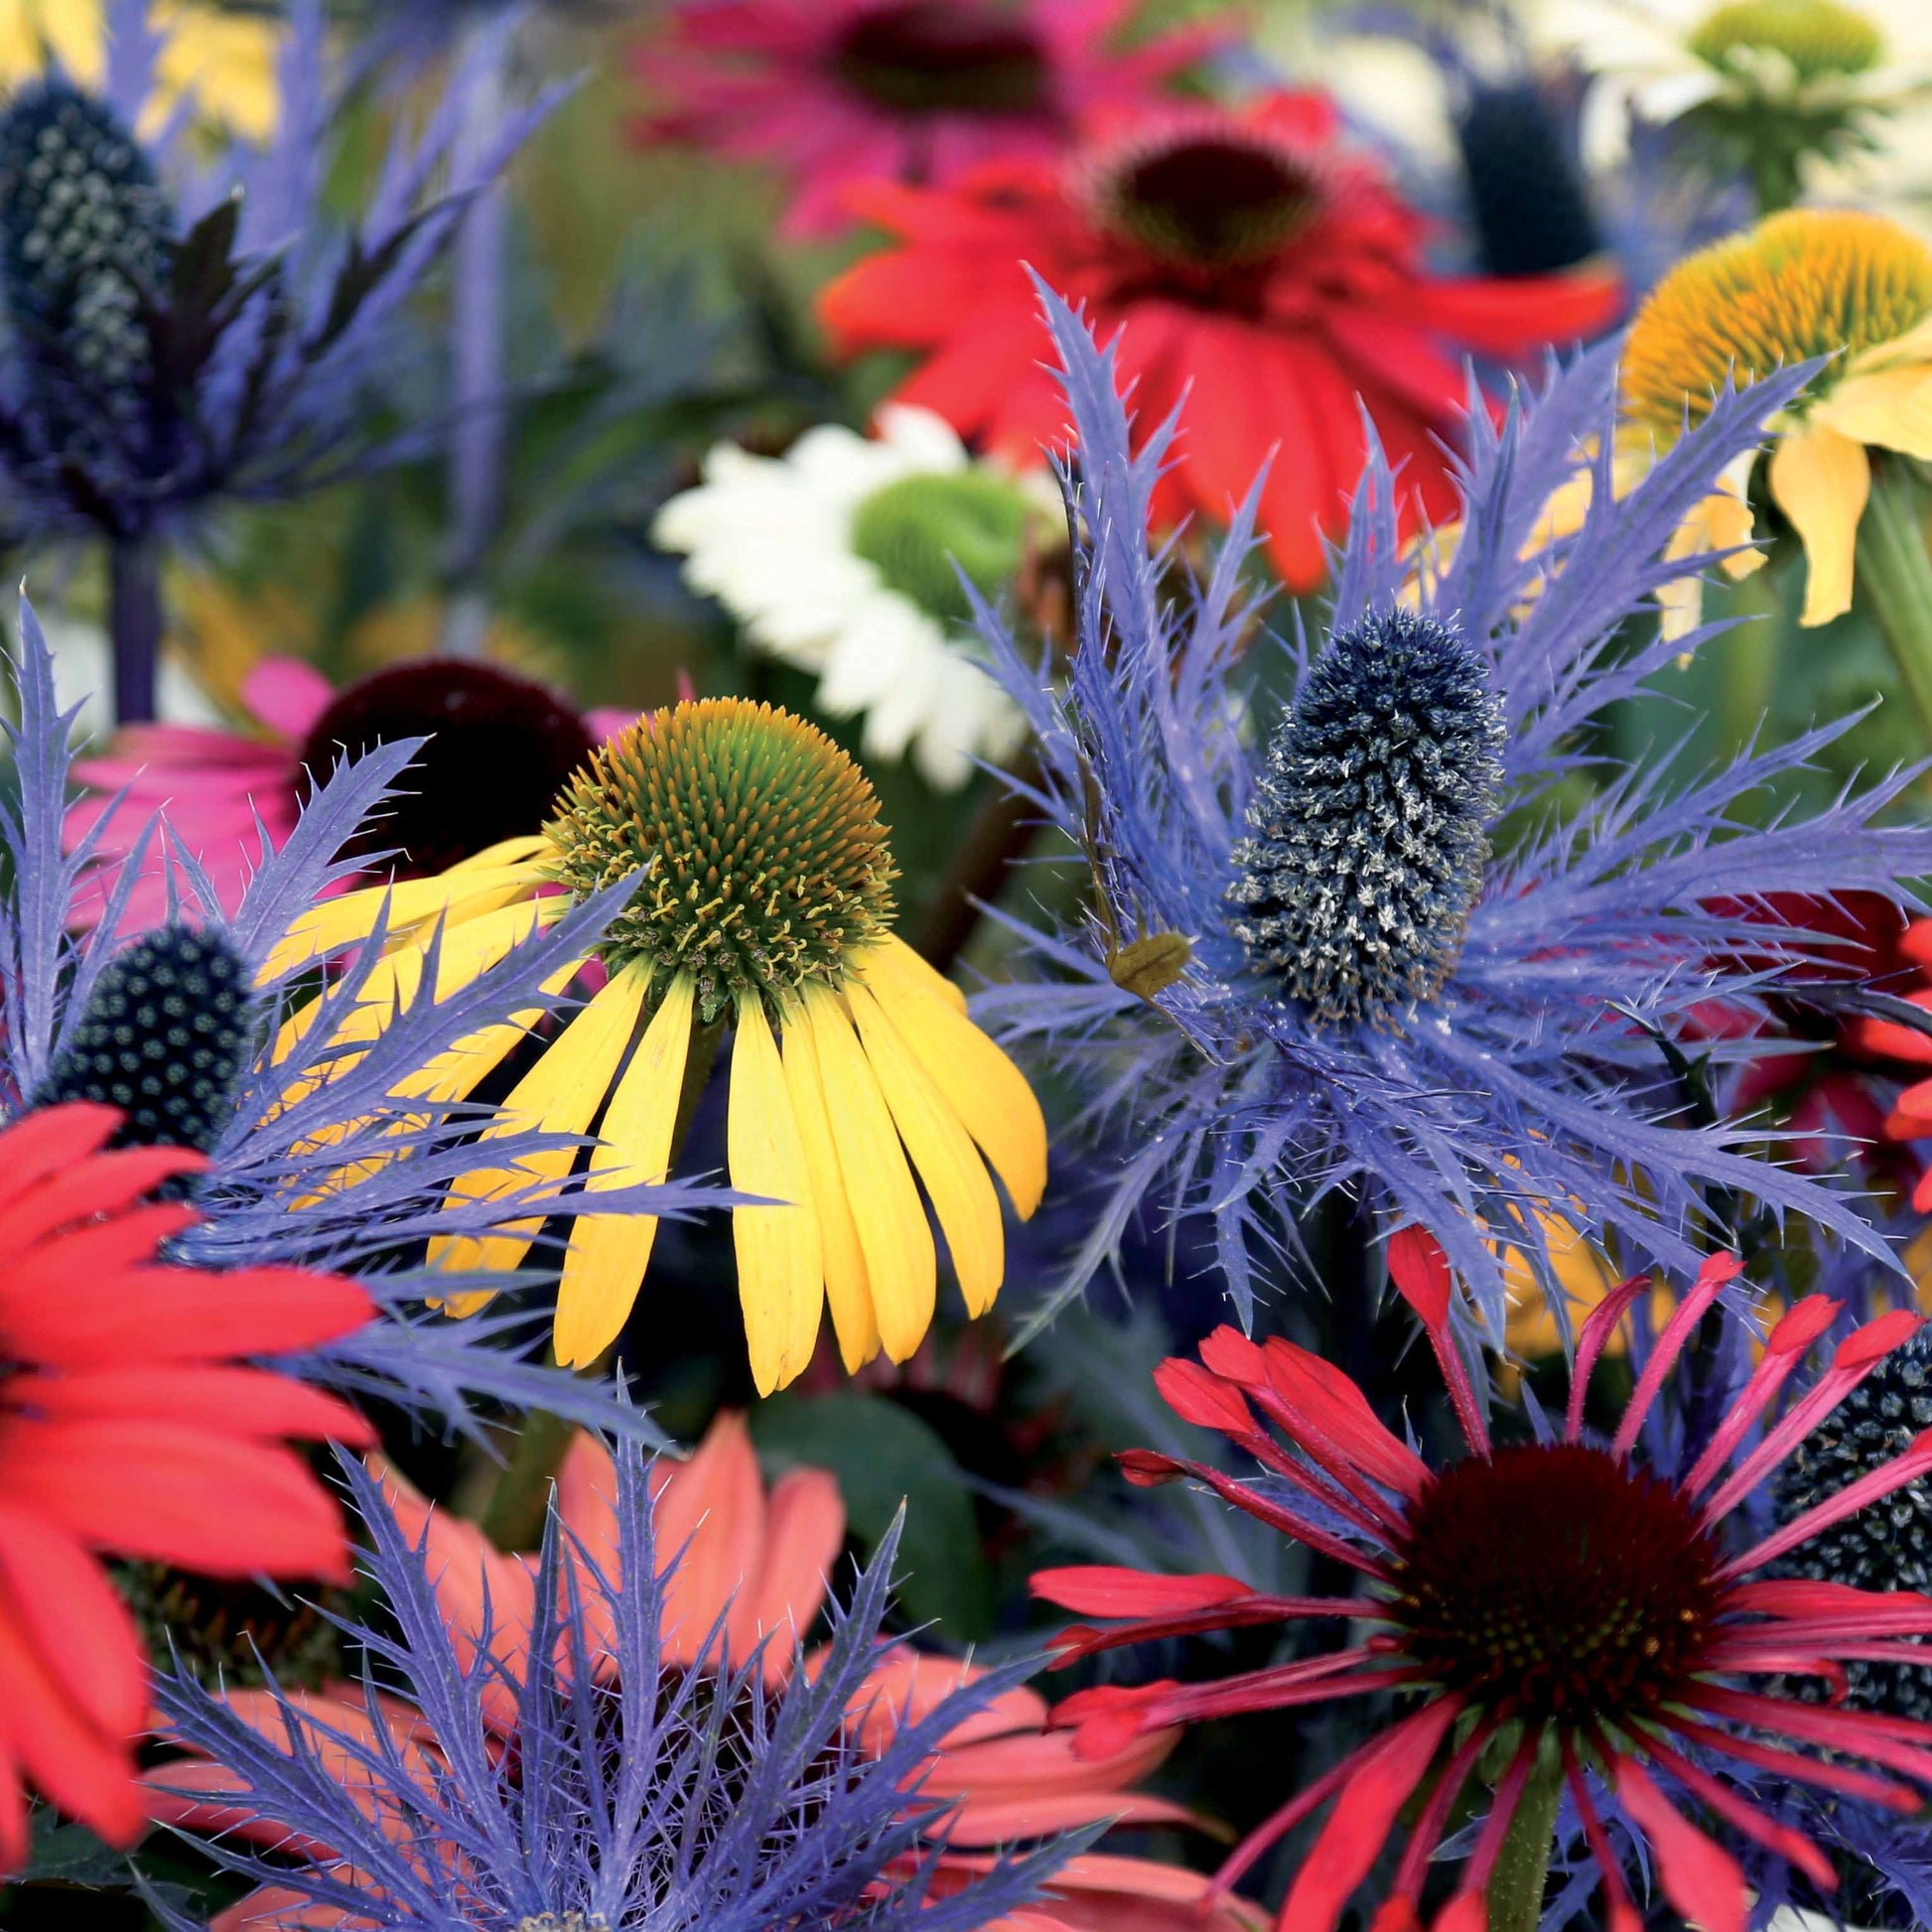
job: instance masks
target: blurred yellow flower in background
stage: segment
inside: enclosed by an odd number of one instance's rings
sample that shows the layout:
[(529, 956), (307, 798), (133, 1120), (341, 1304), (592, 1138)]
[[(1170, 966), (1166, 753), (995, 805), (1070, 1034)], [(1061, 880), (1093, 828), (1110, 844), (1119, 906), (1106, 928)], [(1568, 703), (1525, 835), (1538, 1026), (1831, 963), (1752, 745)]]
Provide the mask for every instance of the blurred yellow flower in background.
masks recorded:
[[(154, 0), (148, 19), (161, 40), (156, 97), (149, 105), (143, 132), (150, 132), (184, 96), (192, 98), (198, 114), (251, 140), (264, 141), (274, 130), (278, 108), (276, 69), (279, 29), (272, 19), (235, 14), (193, 0)], [(0, 86), (10, 87), (42, 71), (51, 57), (77, 82), (95, 87), (104, 77), (104, 0), (0, 0)]]
[[(1771, 421), (1776, 437), (1766, 475), (1770, 494), (1800, 536), (1809, 568), (1801, 623), (1818, 626), (1851, 608), (1860, 529), (1872, 486), (1871, 449), (1932, 461), (1932, 247), (1888, 217), (1860, 212), (1791, 209), (1686, 257), (1658, 284), (1629, 328), (1622, 360), (1622, 404), (1627, 435), (1618, 465), (1639, 473), (1709, 411), (1727, 381), (1744, 386), (1778, 368), (1815, 357), (1831, 358), (1801, 398)], [(1673, 548), (1676, 556), (1746, 541), (1751, 531), (1746, 460), (1688, 520)], [(1698, 620), (1697, 586), (1681, 587), (1675, 625), (1686, 630)], [(1756, 558), (1735, 559), (1732, 574), (1755, 567)]]

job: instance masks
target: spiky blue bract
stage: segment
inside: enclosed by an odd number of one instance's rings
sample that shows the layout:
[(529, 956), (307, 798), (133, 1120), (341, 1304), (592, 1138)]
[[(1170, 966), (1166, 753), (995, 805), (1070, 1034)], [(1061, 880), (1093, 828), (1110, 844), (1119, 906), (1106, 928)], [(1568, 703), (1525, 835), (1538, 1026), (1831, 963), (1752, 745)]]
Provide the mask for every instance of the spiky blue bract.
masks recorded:
[[(1330, 643), (1288, 643), (1295, 715), (1365, 636), (1416, 619), (1461, 640), (1503, 725), (1486, 860), (1452, 967), (1436, 990), (1366, 1021), (1327, 1018), (1243, 945), (1231, 897), (1251, 804), (1269, 800), (1257, 752), (1278, 721), (1253, 715), (1244, 661), (1254, 602), (1241, 573), (1254, 536), (1252, 492), (1205, 580), (1176, 598), (1177, 554), (1147, 544), (1151, 496), (1180, 423), (1156, 425), (1134, 455), (1113, 357), (1049, 290), (1041, 294), (1079, 445), (1065, 483), (1073, 541), (1078, 644), (1063, 684), (1028, 661), (983, 602), (979, 626), (1040, 745), (1035, 806), (1085, 852), (1098, 908), (1081, 929), (1018, 927), (1032, 946), (1032, 973), (982, 997), (982, 1017), (1070, 1079), (1095, 1137), (1132, 1119), (1132, 1152), (1096, 1207), (1094, 1231), (1035, 1323), (1111, 1262), (1135, 1210), (1211, 1213), (1229, 1294), (1249, 1320), (1261, 1265), (1288, 1247), (1308, 1203), (1338, 1192), (1357, 1201), (1377, 1232), (1418, 1221), (1440, 1240), (1492, 1337), (1504, 1316), (1504, 1243), (1524, 1250), (1566, 1322), (1539, 1214), (1557, 1212), (1610, 1245), (1621, 1264), (1693, 1272), (1727, 1201), (1808, 1218), (1878, 1256), (1890, 1253), (1847, 1194), (1762, 1157), (1740, 1129), (1697, 1117), (1671, 1056), (1762, 1053), (1767, 1042), (1698, 1042), (1697, 1012), (1715, 1002), (1776, 1034), (1765, 990), (1821, 947), (1817, 936), (1748, 923), (1738, 909), (1773, 892), (1880, 891), (1911, 901), (1910, 881), (1932, 872), (1932, 833), (1885, 819), (1918, 776), (1899, 770), (1814, 816), (1745, 814), (1851, 725), (1843, 720), (1706, 774), (1609, 763), (1587, 748), (1592, 722), (1722, 625), (1664, 639), (1653, 594), (1715, 559), (1665, 560), (1673, 533), (1811, 373), (1795, 368), (1725, 396), (1621, 499), (1611, 486), (1615, 345), (1583, 354), (1492, 422), (1485, 403), (1472, 408), (1459, 539), (1439, 569), (1423, 571), (1399, 531), (1391, 471), (1373, 442), (1336, 574)], [(1146, 1000), (1110, 975), (1109, 956), (1162, 932), (1193, 942), (1186, 970)], [(1579, 529), (1550, 534), (1550, 496), (1587, 468), (1594, 493)], [(1467, 825), (1449, 814), (1432, 863), (1469, 852)], [(1435, 950), (1449, 951), (1437, 902)]]
[[(368, 1659), (363, 1695), (381, 1746), (364, 1744), (317, 1704), (274, 1695), (278, 1717), (258, 1730), (185, 1673), (162, 1681), (157, 1698), (178, 1738), (226, 1767), (241, 1788), (221, 1805), (330, 1854), (262, 1859), (218, 1842), (206, 1848), (228, 1870), (373, 1925), (503, 1932), (533, 1918), (677, 1932), (972, 1932), (1031, 1897), (1064, 1858), (1064, 1846), (1005, 1859), (961, 1890), (931, 1886), (946, 1807), (917, 1793), (928, 1758), (944, 1734), (1019, 1681), (1025, 1670), (997, 1669), (901, 1729), (877, 1758), (860, 1751), (848, 1719), (868, 1702), (898, 1530), (889, 1532), (811, 1668), (797, 1650), (782, 1690), (767, 1686), (761, 1653), (687, 1670), (667, 1663), (660, 1634), (668, 1585), (653, 1548), (648, 1466), (634, 1449), (618, 1453), (616, 1571), (604, 1574), (551, 1513), (541, 1550), (528, 1643), (457, 1647), (438, 1607), (426, 1542), (411, 1547), (369, 1475), (351, 1463), (346, 1472), (372, 1549), (364, 1565), (383, 1610), (346, 1634)], [(484, 1719), (485, 1704), (514, 1707), (507, 1742)], [(345, 1751), (355, 1771), (346, 1783), (325, 1758)]]
[[(69, 131), (65, 149), (120, 212), (109, 234), (91, 217), (81, 233), (72, 210), (95, 208), (98, 195), (45, 208), (31, 197), (11, 197), (0, 230), (11, 318), (0, 351), (0, 531), (16, 542), (89, 529), (122, 541), (169, 535), (222, 501), (285, 498), (421, 451), (434, 442), (434, 375), (419, 366), (400, 313), (458, 227), (465, 208), (558, 96), (555, 89), (475, 139), (487, 62), (470, 57), (455, 63), (447, 91), (413, 135), (399, 129), (362, 208), (345, 224), (326, 200), (335, 89), (322, 0), (292, 0), (280, 58), (278, 129), (266, 149), (236, 139), (209, 165), (192, 151), (179, 124), (146, 148), (131, 133), (151, 92), (158, 46), (143, 0), (111, 0), (108, 80), (101, 96), (82, 95), (58, 76), (0, 104), (0, 175), (5, 173), (8, 132), (38, 140), (43, 121)], [(73, 256), (75, 275), (42, 272), (50, 257)]]
[[(540, 1348), (550, 1312), (506, 1297), (484, 1313), (455, 1321), (430, 1305), (467, 1290), (516, 1290), (550, 1278), (536, 1271), (489, 1277), (430, 1269), (423, 1257), (432, 1235), (481, 1235), (521, 1213), (564, 1211), (580, 1192), (575, 1178), (506, 1201), (445, 1205), (450, 1183), (475, 1169), (474, 1136), (495, 1118), (488, 1105), (406, 1097), (413, 1075), (467, 1038), (510, 1022), (533, 1027), (571, 1002), (544, 984), (588, 950), (629, 894), (626, 886), (587, 901), (447, 999), (435, 1000), (436, 959), (372, 1039), (348, 1049), (333, 1042), (379, 967), (385, 934), (380, 927), (323, 990), (317, 1021), (294, 1042), (277, 1049), (282, 1024), (314, 987), (299, 970), (265, 978), (263, 965), (291, 922), (342, 881), (364, 878), (381, 854), (339, 856), (389, 796), (421, 741), (382, 745), (360, 760), (345, 760), (319, 785), (279, 853), (263, 833), (261, 865), (233, 915), (159, 818), (146, 828), (93, 925), (75, 921), (76, 900), (92, 875), (102, 821), (69, 852), (62, 849), (73, 714), (58, 705), (50, 651), (31, 606), (22, 600), (15, 671), (20, 723), (6, 726), (17, 777), (15, 796), (0, 800), (0, 835), (12, 860), (0, 906), (0, 1109), (10, 1114), (43, 1100), (98, 1048), (98, 1023), (127, 967), (153, 939), (125, 935), (126, 898), (151, 844), (167, 849), (179, 897), (173, 919), (239, 964), (252, 997), (243, 1051), (227, 1055), (232, 1087), (197, 1102), (210, 1165), (192, 1192), (204, 1218), (174, 1239), (177, 1259), (212, 1269), (282, 1264), (353, 1274), (383, 1309), (380, 1320), (318, 1353), (280, 1364), (294, 1373), (472, 1427), (476, 1401), (544, 1408), (588, 1425), (657, 1438), (650, 1421), (610, 1387), (526, 1359)], [(600, 1193), (596, 1210), (680, 1216), (732, 1198), (694, 1182)], [(506, 1167), (558, 1146), (557, 1137), (530, 1132), (496, 1142)]]

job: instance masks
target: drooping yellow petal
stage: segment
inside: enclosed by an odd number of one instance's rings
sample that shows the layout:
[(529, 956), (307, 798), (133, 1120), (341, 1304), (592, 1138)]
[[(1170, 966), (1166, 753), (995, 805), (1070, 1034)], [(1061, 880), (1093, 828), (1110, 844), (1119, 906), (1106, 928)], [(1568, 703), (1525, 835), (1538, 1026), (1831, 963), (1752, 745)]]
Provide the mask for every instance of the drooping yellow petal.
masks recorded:
[(265, 984), (304, 965), (329, 957), (370, 937), (387, 904), (387, 938), (401, 942), (443, 917), (447, 930), (527, 896), (543, 877), (533, 864), (474, 871), (456, 870), (430, 878), (372, 887), (322, 901), (293, 920), (260, 969), (257, 983)]
[[(587, 1191), (655, 1183), (665, 1178), (690, 1044), (694, 984), (682, 974), (671, 982), (611, 1099), (591, 1161)], [(582, 1214), (575, 1221), (563, 1268), (555, 1318), (554, 1349), (559, 1363), (574, 1367), (592, 1364), (622, 1329), (646, 1271), (659, 1218), (649, 1214)], [(651, 979), (648, 965), (633, 961), (620, 976), (635, 978), (640, 1003)]]
[(894, 1362), (904, 1362), (916, 1350), (930, 1326), (936, 1300), (936, 1254), (930, 1226), (883, 1092), (836, 994), (810, 983), (803, 990), (803, 1024), (809, 1028), (826, 1098), (828, 1122), (843, 1173), (852, 1177), (847, 1192), (865, 1262), (872, 1309), (884, 1350)]
[(1809, 421), (1861, 444), (1894, 450), (1920, 460), (1932, 460), (1932, 369), (1921, 363), (1851, 373), (1840, 381), (1809, 411)]
[[(632, 977), (621, 974), (609, 981), (573, 1019), (506, 1098), (482, 1142), (533, 1129), (566, 1136), (584, 1134), (608, 1095), (641, 1008), (642, 989)], [(530, 1154), (509, 1168), (479, 1168), (454, 1182), (445, 1207), (510, 1198), (540, 1181), (557, 1181), (570, 1172), (576, 1150), (567, 1146)], [(539, 1215), (483, 1237), (444, 1237), (430, 1243), (430, 1263), (452, 1271), (511, 1270), (521, 1262), (542, 1223)], [(451, 1298), (452, 1312), (470, 1312), (476, 1295)]]
[(962, 1016), (969, 1010), (965, 992), (950, 979), (938, 971), (914, 948), (895, 934), (888, 933), (880, 943), (880, 948), (904, 975), (944, 1001)]
[(847, 983), (845, 997), (865, 1050), (900, 1136), (931, 1198), (970, 1313), (976, 1317), (991, 1308), (1004, 1274), (1004, 1232), (998, 1200), (986, 1169), (959, 1119), (890, 1021), (865, 983), (856, 978)]
[(1854, 583), (1857, 530), (1869, 493), (1869, 463), (1863, 445), (1822, 424), (1805, 423), (1787, 432), (1775, 446), (1768, 472), (1771, 494), (1790, 519), (1802, 541), (1809, 569), (1801, 623), (1806, 626), (1820, 625), (1850, 609)]
[(809, 1020), (798, 1011), (781, 1027), (781, 1057), (788, 1091), (804, 1149), (820, 1229), (826, 1293), (845, 1368), (852, 1373), (879, 1352), (880, 1337), (870, 1292), (865, 1257), (829, 1118), (827, 1094)]
[(916, 972), (904, 963), (916, 957), (907, 948), (869, 948), (855, 964), (901, 1037), (1003, 1180), (1022, 1219), (1030, 1218), (1039, 1203), (1046, 1181), (1047, 1142), (1043, 1113), (1029, 1083), (1007, 1054), (960, 1010), (930, 991), (931, 971), (921, 961)]
[(551, 850), (551, 842), (543, 833), (531, 835), (520, 835), (494, 844), (463, 859), (445, 869), (446, 874), (483, 872), (522, 866)]
[(752, 995), (738, 1010), (728, 1105), (728, 1168), (733, 1188), (785, 1204), (732, 1210), (740, 1294), (752, 1370), (760, 1395), (791, 1382), (806, 1366), (814, 1349), (824, 1294), (822, 1248), (805, 1152), (788, 1093), (779, 1054), (757, 995)]

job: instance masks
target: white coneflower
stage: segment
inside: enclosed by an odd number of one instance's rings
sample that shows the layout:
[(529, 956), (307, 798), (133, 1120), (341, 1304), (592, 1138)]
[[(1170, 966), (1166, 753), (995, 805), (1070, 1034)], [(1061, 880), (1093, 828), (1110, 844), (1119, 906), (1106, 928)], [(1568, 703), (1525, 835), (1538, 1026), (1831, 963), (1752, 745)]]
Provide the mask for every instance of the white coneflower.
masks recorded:
[(1585, 118), (1586, 148), (1599, 164), (1620, 158), (1632, 116), (1656, 126), (1691, 118), (1714, 143), (1723, 159), (1753, 176), (1762, 211), (1789, 204), (1816, 167), (1867, 154), (1888, 144), (1886, 118), (1926, 100), (1932, 87), (1932, 11), (1920, 0), (1539, 0), (1528, 16), (1533, 41), (1575, 59), (1594, 79)]
[(864, 749), (873, 759), (912, 759), (936, 787), (954, 790), (968, 781), (976, 756), (998, 759), (1014, 749), (1023, 733), (1019, 711), (977, 664), (964, 621), (970, 613), (954, 565), (984, 594), (995, 596), (1013, 581), (1032, 546), (1051, 538), (1063, 515), (1049, 482), (972, 460), (948, 423), (923, 408), (886, 407), (871, 438), (831, 424), (812, 429), (778, 460), (721, 443), (705, 459), (702, 484), (666, 502), (652, 529), (659, 546), (686, 555), (685, 580), (726, 605), (758, 648), (820, 677), (817, 703), (828, 716), (865, 715)]

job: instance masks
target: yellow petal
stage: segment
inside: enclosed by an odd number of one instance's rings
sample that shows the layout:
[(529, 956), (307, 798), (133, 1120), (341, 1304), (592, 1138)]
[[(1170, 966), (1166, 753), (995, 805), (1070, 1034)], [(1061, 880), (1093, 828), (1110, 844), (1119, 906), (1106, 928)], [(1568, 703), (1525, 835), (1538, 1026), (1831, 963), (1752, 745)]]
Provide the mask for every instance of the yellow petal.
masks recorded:
[(930, 965), (916, 950), (896, 935), (888, 934), (880, 944), (881, 949), (906, 976), (942, 999), (962, 1016), (969, 1010), (965, 992), (950, 979)]
[(1771, 493), (1797, 530), (1805, 550), (1808, 572), (1801, 625), (1820, 625), (1850, 609), (1854, 580), (1857, 530), (1869, 492), (1869, 464), (1863, 446), (1823, 425), (1804, 424), (1786, 433), (1776, 444), (1768, 470)]
[(1026, 1078), (1004, 1051), (959, 1010), (930, 991), (931, 968), (909, 969), (904, 961), (915, 957), (906, 948), (877, 947), (862, 953), (857, 967), (901, 1037), (1003, 1180), (1021, 1218), (1030, 1218), (1039, 1203), (1046, 1181), (1047, 1140), (1043, 1113)]
[[(612, 1096), (592, 1157), (587, 1191), (660, 1182), (667, 1173), (691, 1035), (693, 981), (681, 975), (673, 980)], [(595, 1361), (622, 1329), (646, 1271), (659, 1216), (640, 1214), (581, 1215), (575, 1222), (563, 1268), (555, 1318), (554, 1348), (559, 1363), (581, 1367)], [(651, 978), (648, 966), (633, 962), (620, 977), (636, 977), (640, 1002)]]
[[(880, 1337), (872, 1303), (865, 1258), (830, 1121), (826, 1089), (809, 1021), (800, 1010), (786, 1020), (781, 1030), (781, 1055), (787, 1088), (804, 1150), (821, 1236), (826, 1294), (845, 1368), (852, 1373), (878, 1353)], [(870, 1184), (870, 1175), (860, 1172), (860, 1184)]]
[[(506, 1098), (482, 1142), (532, 1129), (574, 1136), (586, 1132), (608, 1094), (641, 1008), (642, 988), (632, 976), (619, 974), (580, 1010)], [(511, 1168), (475, 1170), (454, 1182), (447, 1205), (511, 1198), (537, 1181), (562, 1179), (573, 1164), (576, 1150), (567, 1146), (529, 1155)], [(540, 1215), (482, 1238), (441, 1238), (430, 1243), (431, 1264), (455, 1271), (515, 1269), (542, 1225)]]
[(1850, 374), (1838, 383), (1811, 411), (1808, 419), (1858, 443), (1894, 450), (1921, 460), (1932, 460), (1932, 369), (1918, 364)]
[(821, 1242), (803, 1145), (792, 1110), (779, 1054), (756, 994), (740, 1007), (732, 1061), (727, 1128), (729, 1173), (734, 1189), (786, 1204), (734, 1209), (733, 1216), (740, 1293), (752, 1370), (760, 1395), (790, 1383), (806, 1366), (815, 1344), (824, 1290)]
[(808, 985), (803, 994), (803, 1023), (809, 1027), (826, 1098), (828, 1119), (842, 1173), (855, 1178), (847, 1193), (864, 1258), (873, 1312), (885, 1352), (896, 1362), (904, 1362), (917, 1349), (931, 1323), (936, 1298), (936, 1253), (928, 1221), (884, 1094), (838, 998), (823, 986)]
[(907, 1047), (864, 982), (855, 978), (846, 986), (845, 997), (865, 1050), (900, 1136), (931, 1198), (970, 1313), (983, 1314), (996, 1297), (1004, 1273), (1004, 1234), (1000, 1209), (991, 1180), (960, 1120)]
[(320, 902), (293, 920), (258, 972), (258, 983), (266, 984), (303, 965), (341, 952), (371, 935), (387, 903), (386, 932), (391, 940), (407, 939), (417, 926), (432, 926), (439, 917), (445, 918), (447, 929), (526, 896), (541, 880), (541, 873), (531, 865), (473, 872), (458, 870), (433, 877), (368, 888)]

